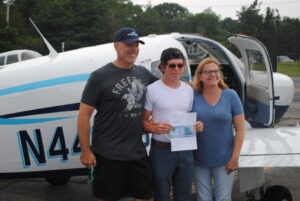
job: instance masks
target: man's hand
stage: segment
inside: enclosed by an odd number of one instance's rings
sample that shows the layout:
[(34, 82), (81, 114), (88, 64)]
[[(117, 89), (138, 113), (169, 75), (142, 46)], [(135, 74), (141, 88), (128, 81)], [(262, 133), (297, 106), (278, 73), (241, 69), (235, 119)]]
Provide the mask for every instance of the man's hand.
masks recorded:
[(168, 123), (162, 122), (158, 122), (152, 121), (151, 124), (153, 129), (153, 133), (160, 134), (169, 134), (169, 132), (173, 129), (171, 125)]
[(82, 164), (86, 166), (90, 169), (93, 165), (95, 168), (96, 164), (96, 159), (94, 154), (90, 151), (84, 151), (86, 152), (82, 152), (81, 155), (80, 160)]

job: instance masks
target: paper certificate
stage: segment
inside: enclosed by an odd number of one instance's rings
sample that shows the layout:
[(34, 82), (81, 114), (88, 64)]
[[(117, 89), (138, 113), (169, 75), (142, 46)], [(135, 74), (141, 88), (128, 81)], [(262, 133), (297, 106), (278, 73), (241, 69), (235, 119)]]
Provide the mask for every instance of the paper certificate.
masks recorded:
[(195, 126), (196, 122), (196, 113), (175, 113), (169, 116), (170, 120), (172, 127), (173, 125), (173, 129), (170, 133), (171, 143), (171, 151), (193, 150), (197, 149), (196, 132)]

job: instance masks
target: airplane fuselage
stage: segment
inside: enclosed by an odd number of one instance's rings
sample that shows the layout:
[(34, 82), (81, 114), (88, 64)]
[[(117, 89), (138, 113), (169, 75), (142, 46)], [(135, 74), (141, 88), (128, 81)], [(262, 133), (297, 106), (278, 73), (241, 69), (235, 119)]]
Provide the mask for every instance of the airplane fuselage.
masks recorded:
[[(79, 105), (82, 91), (91, 72), (114, 60), (116, 56), (112, 43), (60, 53), (54, 57), (45, 56), (5, 66), (0, 71), (0, 132), (1, 136), (0, 157), (0, 178), (40, 177), (60, 172), (68, 175), (85, 174), (84, 167), (79, 161), (80, 149), (76, 127)], [(272, 126), (275, 120), (275, 115), (278, 121), (293, 99), (293, 82), (287, 76), (280, 74), (273, 74), (273, 78), (266, 75), (270, 70), (261, 71), (256, 69), (249, 74), (249, 64), (245, 64), (226, 48), (217, 42), (209, 39), (191, 35), (170, 34), (159, 36), (153, 35), (142, 38), (146, 42), (146, 46), (140, 46), (140, 53), (136, 63), (144, 66), (156, 76), (161, 76), (158, 66), (161, 52), (168, 47), (175, 47), (181, 50), (187, 59), (187, 66), (182, 79), (190, 82), (194, 70), (203, 58), (209, 56), (217, 58), (221, 63), (226, 82), (230, 87), (237, 91), (244, 105), (249, 122), (261, 126)], [(265, 53), (260, 55), (256, 52), (260, 49), (255, 49), (256, 57), (251, 56), (251, 61), (256, 60), (251, 64), (255, 65), (259, 62), (268, 62), (262, 59)], [(143, 135), (145, 146), (149, 145), (149, 135)], [(255, 93), (261, 93), (262, 97), (255, 101)], [(274, 108), (282, 109), (282, 113), (274, 112)], [(274, 92), (273, 86), (273, 81), (276, 87)], [(277, 99), (273, 100), (274, 94)]]

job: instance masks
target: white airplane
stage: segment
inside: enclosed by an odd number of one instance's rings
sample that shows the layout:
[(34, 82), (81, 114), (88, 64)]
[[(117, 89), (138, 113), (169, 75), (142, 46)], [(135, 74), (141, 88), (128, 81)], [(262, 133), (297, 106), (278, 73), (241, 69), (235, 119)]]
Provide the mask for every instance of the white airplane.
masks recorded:
[[(62, 184), (67, 182), (72, 175), (87, 175), (87, 170), (80, 162), (80, 149), (76, 127), (80, 98), (86, 82), (91, 72), (116, 58), (115, 50), (112, 43), (100, 45), (59, 53), (58, 54), (41, 34), (50, 51), (49, 55), (4, 66), (0, 70), (0, 131), (1, 135), (0, 148), (0, 179), (44, 177), (52, 184)], [(261, 128), (265, 127), (271, 127), (278, 121), (292, 102), (294, 90), (293, 81), (286, 75), (272, 72), (269, 56), (263, 44), (254, 38), (243, 35), (232, 35), (228, 37), (228, 41), (237, 47), (241, 54), (241, 60), (230, 51), (219, 43), (210, 39), (194, 35), (185, 35), (177, 33), (164, 35), (151, 35), (141, 38), (146, 44), (140, 46), (140, 53), (136, 63), (144, 66), (155, 75), (161, 76), (158, 66), (161, 52), (168, 47), (175, 47), (181, 50), (187, 59), (187, 66), (182, 79), (190, 82), (194, 70), (202, 59), (209, 56), (216, 58), (221, 62), (226, 83), (238, 93), (244, 106), (248, 127), (246, 131), (245, 141), (241, 152), (239, 174), (240, 192), (246, 192), (248, 201), (263, 198), (267, 201), (290, 200), (290, 192), (282, 186), (272, 186), (266, 190), (264, 186), (264, 167), (300, 167), (300, 127), (272, 128)], [(144, 135), (143, 139), (147, 148), (149, 148), (149, 135)]]

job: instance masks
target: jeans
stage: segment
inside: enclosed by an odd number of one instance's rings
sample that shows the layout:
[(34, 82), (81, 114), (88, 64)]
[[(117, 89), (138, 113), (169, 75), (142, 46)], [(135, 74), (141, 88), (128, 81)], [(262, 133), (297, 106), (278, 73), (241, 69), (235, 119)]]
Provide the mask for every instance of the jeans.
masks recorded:
[(193, 151), (183, 151), (171, 152), (170, 148), (155, 146), (157, 145), (151, 145), (150, 158), (154, 173), (154, 201), (170, 201), (170, 195), (171, 189), (172, 187), (174, 201), (190, 201), (191, 197), (193, 170), (194, 167), (193, 162)]
[(234, 178), (234, 172), (233, 172), (228, 175), (224, 167), (224, 165), (220, 166), (212, 167), (207, 167), (196, 165), (195, 166), (194, 170), (195, 176), (195, 180), (197, 195), (197, 200), (200, 201), (232, 201), (231, 196)]

